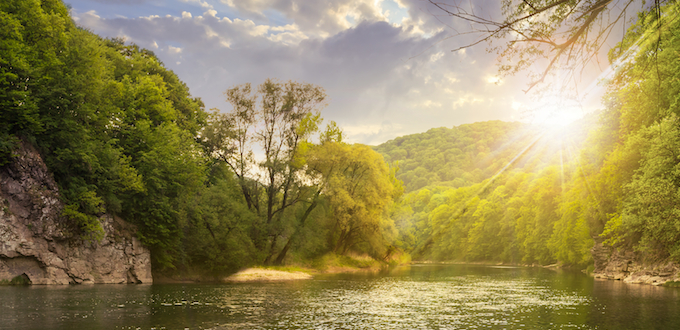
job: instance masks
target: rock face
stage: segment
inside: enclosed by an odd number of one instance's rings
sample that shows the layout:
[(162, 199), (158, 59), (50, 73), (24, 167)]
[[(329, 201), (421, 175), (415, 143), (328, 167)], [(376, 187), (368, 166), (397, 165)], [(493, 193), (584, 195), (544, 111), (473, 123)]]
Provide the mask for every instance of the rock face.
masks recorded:
[(680, 265), (676, 263), (666, 260), (660, 261), (644, 261), (640, 254), (635, 252), (616, 249), (604, 245), (601, 239), (596, 238), (595, 243), (591, 251), (594, 261), (595, 268), (593, 274), (594, 278), (618, 280), (633, 284), (642, 284), (661, 285), (668, 281), (676, 281), (680, 280)]
[(0, 168), (0, 280), (8, 280), (24, 274), (33, 284), (117, 283), (152, 283), (150, 252), (134, 235), (134, 231), (130, 226), (120, 219), (105, 215), (99, 219), (105, 232), (104, 238), (98, 242), (91, 242), (69, 234), (68, 227), (61, 215), (63, 205), (59, 198), (58, 188), (55, 182), (38, 152), (27, 143), (24, 142), (11, 163)]

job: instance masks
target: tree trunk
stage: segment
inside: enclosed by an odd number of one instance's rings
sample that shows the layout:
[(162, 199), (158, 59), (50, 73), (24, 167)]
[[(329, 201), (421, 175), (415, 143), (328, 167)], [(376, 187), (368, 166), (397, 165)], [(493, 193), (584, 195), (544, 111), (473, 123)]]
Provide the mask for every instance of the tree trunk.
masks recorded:
[(273, 256), (274, 256), (275, 250), (276, 245), (277, 241), (279, 235), (275, 235), (273, 239), (270, 247), (270, 251), (268, 255), (265, 259), (263, 263), (265, 265), (269, 265)]
[[(304, 227), (305, 222), (308, 217), (317, 205), (316, 199), (310, 205), (303, 216), (300, 221), (300, 225), (290, 237), (282, 250), (274, 261), (274, 265), (281, 265), (291, 245), (291, 243), (298, 233), (301, 228)], [(318, 197), (318, 192), (317, 195)]]

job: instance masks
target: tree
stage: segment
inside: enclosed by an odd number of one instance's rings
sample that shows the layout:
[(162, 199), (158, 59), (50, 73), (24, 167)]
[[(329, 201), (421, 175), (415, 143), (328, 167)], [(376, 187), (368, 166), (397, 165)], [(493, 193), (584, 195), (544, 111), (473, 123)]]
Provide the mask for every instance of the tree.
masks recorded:
[(564, 81), (574, 80), (577, 73), (582, 73), (588, 63), (598, 60), (597, 56), (609, 36), (619, 24), (630, 25), (627, 15), (633, 11), (641, 13), (640, 20), (646, 15), (657, 21), (655, 29), (659, 30), (664, 28), (661, 20), (663, 3), (674, 3), (674, 0), (656, 0), (651, 2), (626, 0), (501, 0), (502, 18), (491, 18), (482, 14), (477, 14), (471, 2), (469, 7), (456, 0), (451, 1), (427, 0), (436, 8), (467, 26), (467, 31), (454, 35), (472, 34), (476, 36), (474, 40), (453, 50), (457, 51), (485, 42), (500, 42), (502, 45), (491, 48), (500, 55), (501, 63), (499, 70), (500, 75), (514, 74), (522, 70), (527, 70), (538, 61), (544, 61), (543, 70), (530, 73), (532, 79), (525, 92), (544, 82), (547, 76), (559, 70), (570, 73), (563, 76)]
[(300, 210), (301, 215), (297, 216), (294, 222), (292, 233), (289, 235), (286, 243), (276, 257), (274, 264), (281, 265), (291, 247), (304, 228), (308, 219), (314, 210), (319, 206), (322, 193), (327, 190), (330, 179), (339, 168), (336, 163), (337, 159), (337, 155), (332, 152), (333, 146), (342, 144), (343, 132), (334, 121), (331, 121), (320, 135), (320, 144), (316, 145), (305, 143), (298, 158), (304, 162), (305, 174), (305, 180), (310, 194), (307, 199), (303, 201), (304, 206)]
[(321, 155), (309, 160), (311, 166), (317, 168), (324, 168), (325, 175), (328, 179), (327, 188), (324, 192), (329, 200), (333, 222), (333, 228), (330, 239), (332, 248), (335, 253), (344, 254), (353, 249), (361, 247), (363, 251), (382, 258), (387, 251), (386, 247), (392, 243), (383, 234), (395, 230), (391, 219), (387, 218), (387, 209), (393, 199), (397, 198), (400, 193), (400, 182), (394, 178), (394, 173), (390, 171), (382, 157), (368, 146), (356, 144), (352, 145), (335, 142), (328, 142), (323, 144), (318, 151)]
[[(255, 233), (255, 240), (269, 245), (264, 262), (269, 263), (276, 254), (279, 240), (285, 229), (283, 222), (288, 209), (300, 202), (314, 197), (314, 192), (304, 181), (304, 161), (300, 154), (307, 146), (312, 136), (319, 131), (318, 126), (322, 120), (318, 111), (326, 105), (324, 88), (307, 83), (287, 82), (283, 83), (268, 79), (253, 91), (249, 83), (228, 89), (225, 93), (227, 100), (232, 106), (233, 110), (227, 114), (214, 113), (209, 124), (202, 134), (203, 141), (212, 156), (218, 158), (230, 166), (237, 177), (248, 206), (264, 219), (263, 223), (266, 239), (261, 240), (262, 233)], [(262, 152), (261, 160), (255, 160), (254, 152)]]

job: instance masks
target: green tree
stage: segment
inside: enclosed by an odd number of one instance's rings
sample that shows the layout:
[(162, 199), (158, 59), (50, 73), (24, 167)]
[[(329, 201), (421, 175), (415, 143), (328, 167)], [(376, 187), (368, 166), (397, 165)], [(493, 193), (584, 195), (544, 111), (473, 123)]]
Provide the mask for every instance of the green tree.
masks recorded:
[(324, 143), (322, 152), (329, 156), (316, 158), (325, 163), (325, 167), (334, 169), (328, 172), (328, 187), (324, 194), (328, 197), (333, 225), (330, 239), (333, 251), (339, 254), (344, 254), (351, 250), (357, 250), (368, 253), (375, 257), (384, 258), (388, 251), (387, 247), (393, 243), (389, 236), (394, 234), (393, 221), (387, 217), (389, 203), (399, 195), (398, 181), (391, 179), (391, 174), (388, 167), (381, 156), (365, 145), (349, 145), (336, 142)]
[[(263, 263), (269, 263), (278, 251), (280, 238), (286, 228), (287, 210), (298, 203), (314, 196), (313, 189), (309, 189), (302, 180), (304, 172), (304, 161), (300, 155), (311, 137), (318, 132), (318, 126), (321, 121), (319, 110), (325, 106), (325, 93), (321, 87), (310, 84), (291, 82), (283, 83), (268, 79), (254, 92), (248, 84), (233, 87), (226, 92), (227, 100), (233, 107), (233, 111), (226, 115), (214, 114), (211, 121), (204, 134), (204, 141), (213, 156), (218, 157), (230, 166), (237, 176), (248, 206), (264, 218), (265, 233), (256, 233), (255, 241), (269, 246)], [(261, 161), (256, 161), (253, 155), (253, 147), (263, 154)], [(263, 235), (268, 239), (262, 240)]]

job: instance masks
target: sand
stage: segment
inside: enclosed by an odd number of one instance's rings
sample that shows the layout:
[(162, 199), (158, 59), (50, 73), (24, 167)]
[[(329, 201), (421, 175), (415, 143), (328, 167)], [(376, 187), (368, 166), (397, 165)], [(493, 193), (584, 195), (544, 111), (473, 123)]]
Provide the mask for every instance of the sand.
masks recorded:
[(303, 272), (295, 271), (291, 272), (259, 268), (249, 268), (238, 272), (226, 278), (225, 281), (230, 282), (249, 282), (272, 281), (281, 281), (300, 280), (311, 279), (312, 275)]

